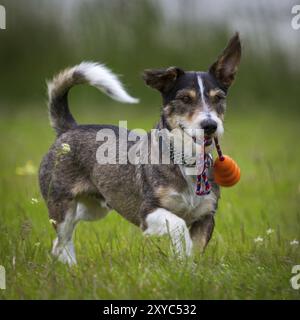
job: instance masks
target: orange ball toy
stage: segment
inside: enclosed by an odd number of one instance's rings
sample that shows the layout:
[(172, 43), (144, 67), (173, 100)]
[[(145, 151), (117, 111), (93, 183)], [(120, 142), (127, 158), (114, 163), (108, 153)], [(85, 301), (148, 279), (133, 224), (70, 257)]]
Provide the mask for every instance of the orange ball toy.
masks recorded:
[(228, 187), (235, 185), (240, 179), (240, 169), (234, 160), (228, 156), (222, 154), (220, 147), (218, 143), (218, 141), (215, 137), (215, 143), (218, 154), (218, 158), (215, 161), (213, 166), (214, 170), (214, 179), (217, 184), (221, 186)]

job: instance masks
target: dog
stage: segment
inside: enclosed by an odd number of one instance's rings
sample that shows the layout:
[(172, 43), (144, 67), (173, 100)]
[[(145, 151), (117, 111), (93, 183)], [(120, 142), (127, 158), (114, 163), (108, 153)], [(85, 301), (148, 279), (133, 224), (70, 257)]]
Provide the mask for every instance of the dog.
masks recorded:
[[(199, 197), (195, 192), (196, 177), (185, 172), (192, 165), (178, 164), (171, 160), (170, 164), (99, 164), (96, 159), (98, 145), (97, 132), (103, 129), (108, 129), (118, 137), (120, 127), (108, 125), (81, 125), (77, 124), (68, 107), (68, 91), (75, 85), (87, 83), (101, 90), (115, 100), (126, 103), (137, 103), (138, 100), (130, 96), (116, 76), (106, 66), (90, 62), (84, 62), (58, 74), (48, 85), (50, 122), (57, 135), (56, 140), (42, 160), (39, 171), (39, 180), (41, 192), (48, 208), (50, 219), (58, 235), (53, 244), (52, 254), (61, 261), (70, 265), (75, 264), (76, 259), (72, 236), (76, 224), (81, 220), (92, 221), (105, 217), (109, 211), (115, 210), (130, 222), (141, 228), (145, 235), (162, 235), (169, 234), (173, 247), (180, 256), (190, 256), (195, 248), (203, 252), (213, 234), (214, 220), (220, 194), (219, 186), (213, 181), (213, 168), (209, 167), (208, 176), (211, 187), (211, 193)], [(207, 72), (185, 71), (177, 66), (164, 69), (145, 70), (143, 76), (145, 83), (161, 93), (163, 103), (157, 129), (203, 129), (206, 141), (205, 152), (210, 152), (212, 138), (221, 136), (224, 130), (223, 123), (228, 90), (234, 80), (241, 57), (241, 44), (239, 35), (237, 32), (230, 40), (225, 48)]]

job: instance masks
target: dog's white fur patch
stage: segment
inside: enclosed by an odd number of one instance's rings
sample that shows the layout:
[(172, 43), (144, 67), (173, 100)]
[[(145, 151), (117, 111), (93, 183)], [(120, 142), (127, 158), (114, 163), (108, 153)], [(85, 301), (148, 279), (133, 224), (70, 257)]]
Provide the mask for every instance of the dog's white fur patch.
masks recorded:
[(58, 258), (58, 260), (71, 266), (77, 263), (76, 258), (74, 246), (72, 240), (69, 241), (62, 245), (61, 243), (60, 245), (58, 238), (56, 238), (53, 242), (53, 246), (52, 253), (54, 256)]
[(167, 210), (162, 208), (158, 208), (153, 212), (149, 214), (146, 218), (147, 229), (144, 232), (145, 235), (160, 235), (169, 234), (171, 238), (174, 247), (177, 253), (181, 256), (185, 255), (189, 256), (192, 252), (192, 241), (186, 224), (184, 220)]
[(122, 84), (117, 77), (112, 71), (102, 64), (95, 63), (91, 62), (83, 62), (74, 68), (74, 72), (77, 72), (83, 76), (86, 81), (91, 85), (94, 86), (108, 95), (112, 98), (118, 101), (126, 103), (138, 103), (139, 101), (138, 99), (134, 98), (127, 93)]
[(203, 112), (200, 112), (198, 116), (195, 120), (196, 123), (201, 123), (201, 122), (209, 117), (217, 123), (217, 128), (216, 133), (218, 137), (222, 136), (224, 132), (224, 129), (223, 124), (221, 120), (217, 115), (217, 114), (214, 110), (210, 110), (205, 100), (204, 91), (204, 84), (200, 74), (197, 74), (197, 79), (201, 95), (201, 97), (203, 108)]
[(197, 79), (201, 95), (201, 99), (203, 104), (203, 108), (206, 113), (207, 111), (208, 113), (209, 109), (205, 100), (204, 95), (204, 85), (200, 74), (198, 74), (197, 77)]

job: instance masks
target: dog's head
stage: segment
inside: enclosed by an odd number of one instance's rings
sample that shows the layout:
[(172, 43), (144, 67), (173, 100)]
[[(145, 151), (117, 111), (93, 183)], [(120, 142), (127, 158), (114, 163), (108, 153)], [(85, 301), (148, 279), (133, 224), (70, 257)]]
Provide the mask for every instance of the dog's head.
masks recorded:
[(241, 45), (239, 35), (235, 34), (230, 40), (228, 44), (216, 61), (212, 65), (207, 72), (185, 71), (177, 67), (170, 67), (166, 69), (148, 70), (144, 70), (144, 79), (147, 85), (160, 91), (163, 99), (163, 109), (162, 114), (163, 120), (169, 129), (179, 128), (183, 130), (190, 129), (203, 129), (205, 137), (210, 139), (214, 136), (220, 136), (223, 132), (223, 122), (226, 105), (226, 98), (228, 90), (234, 79), (241, 57)]

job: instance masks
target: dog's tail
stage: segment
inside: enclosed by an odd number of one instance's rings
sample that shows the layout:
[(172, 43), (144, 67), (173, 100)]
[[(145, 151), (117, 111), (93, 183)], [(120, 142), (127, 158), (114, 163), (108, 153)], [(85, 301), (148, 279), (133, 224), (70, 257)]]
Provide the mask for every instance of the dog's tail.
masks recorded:
[(108, 95), (115, 100), (125, 103), (138, 103), (139, 100), (130, 96), (126, 91), (116, 75), (111, 72), (108, 68), (101, 64), (90, 62), (82, 62), (81, 64), (65, 70), (55, 76), (51, 82), (48, 82), (49, 110), (49, 114), (51, 125), (56, 131), (58, 135), (62, 134), (68, 130), (77, 126), (76, 122), (69, 110), (68, 103), (68, 92), (73, 85), (88, 83), (93, 86), (94, 86)]

